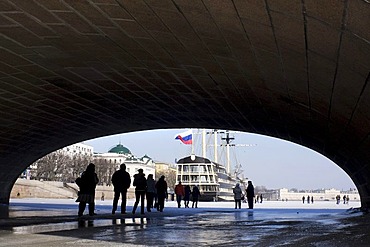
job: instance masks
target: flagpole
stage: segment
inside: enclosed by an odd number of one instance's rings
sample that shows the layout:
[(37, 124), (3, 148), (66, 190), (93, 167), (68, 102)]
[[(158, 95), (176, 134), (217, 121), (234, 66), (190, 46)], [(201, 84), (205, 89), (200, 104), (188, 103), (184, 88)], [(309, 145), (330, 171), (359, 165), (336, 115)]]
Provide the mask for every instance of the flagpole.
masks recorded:
[[(192, 138), (191, 149), (191, 154), (194, 155), (194, 144), (195, 138)], [(191, 132), (193, 136), (193, 131), (191, 128)]]

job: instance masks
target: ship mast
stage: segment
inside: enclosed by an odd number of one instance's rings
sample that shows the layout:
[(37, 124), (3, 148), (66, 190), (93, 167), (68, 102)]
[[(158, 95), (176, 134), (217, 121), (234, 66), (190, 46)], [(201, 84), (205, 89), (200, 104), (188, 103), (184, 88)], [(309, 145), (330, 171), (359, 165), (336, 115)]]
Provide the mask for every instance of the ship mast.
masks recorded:
[(218, 135), (217, 137), (218, 130), (215, 129), (213, 132), (214, 134), (214, 159), (215, 163), (218, 163), (218, 159), (217, 148), (217, 141)]
[(230, 145), (231, 141), (235, 139), (234, 137), (230, 137), (229, 132), (227, 129), (226, 133), (226, 137), (221, 137), (221, 140), (225, 140), (226, 142), (226, 146), (227, 150), (226, 155), (227, 153), (227, 173), (229, 174), (231, 173), (230, 160)]
[(202, 157), (206, 158), (207, 154), (206, 153), (206, 131), (204, 128), (202, 131)]

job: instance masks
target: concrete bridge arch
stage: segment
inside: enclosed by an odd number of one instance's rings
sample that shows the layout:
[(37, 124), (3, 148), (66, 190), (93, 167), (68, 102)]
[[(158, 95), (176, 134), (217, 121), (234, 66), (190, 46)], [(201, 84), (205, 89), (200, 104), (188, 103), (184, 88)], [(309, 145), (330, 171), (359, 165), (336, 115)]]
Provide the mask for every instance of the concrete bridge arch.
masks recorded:
[(370, 206), (370, 110), (369, 74), (370, 68), (370, 3), (366, 0), (303, 0), (289, 1), (263, 0), (198, 0), (194, 1), (172, 0), (161, 1), (143, 0), (134, 1), (118, 0), (3, 0), (0, 4), (0, 201), (7, 204), (13, 183), (20, 173), (32, 162), (55, 149), (80, 141), (110, 134), (151, 129), (189, 127), (233, 129), (267, 135), (291, 141), (308, 147), (330, 158), (352, 178), (360, 193), (363, 207)]

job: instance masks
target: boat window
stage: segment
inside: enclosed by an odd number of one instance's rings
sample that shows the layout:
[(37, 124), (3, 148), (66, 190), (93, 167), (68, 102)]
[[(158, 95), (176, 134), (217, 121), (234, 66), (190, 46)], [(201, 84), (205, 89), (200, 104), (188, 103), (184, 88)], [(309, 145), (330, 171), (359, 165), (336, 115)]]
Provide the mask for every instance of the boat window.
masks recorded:
[(213, 177), (213, 175), (208, 176), (210, 177), (210, 182), (214, 182)]
[(180, 181), (181, 181), (181, 175), (178, 175), (178, 176), (177, 180)]
[(195, 175), (191, 175), (191, 182), (198, 182), (199, 180), (199, 176)]
[(207, 172), (206, 167), (205, 165), (201, 165), (200, 168), (200, 172), (205, 172), (203, 173)]
[(180, 172), (181, 171), (181, 167), (183, 166), (179, 165), (178, 166), (178, 171)]
[(199, 171), (199, 167), (197, 166), (191, 166), (190, 170), (191, 168), (191, 172), (198, 172)]
[(189, 175), (183, 175), (183, 177), (182, 181), (188, 182), (189, 180)]
[(189, 170), (189, 166), (188, 165), (184, 165), (183, 167), (183, 171), (186, 172), (190, 171)]
[(200, 177), (201, 182), (207, 182), (207, 176), (203, 175)]

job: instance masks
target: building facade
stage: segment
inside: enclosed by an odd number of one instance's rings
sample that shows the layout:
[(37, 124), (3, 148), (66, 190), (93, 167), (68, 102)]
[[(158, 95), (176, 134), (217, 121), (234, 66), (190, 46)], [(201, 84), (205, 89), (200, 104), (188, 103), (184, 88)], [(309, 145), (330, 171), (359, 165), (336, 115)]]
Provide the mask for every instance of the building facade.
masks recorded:
[[(94, 159), (103, 159), (109, 163), (114, 165), (117, 171), (119, 169), (121, 164), (124, 163), (126, 164), (126, 170), (132, 178), (138, 171), (138, 169), (143, 169), (145, 175), (153, 174), (154, 179), (155, 175), (156, 164), (149, 156), (145, 155), (142, 157), (137, 157), (131, 153), (131, 152), (128, 148), (123, 146), (122, 144), (119, 144), (114, 147), (110, 149), (107, 153), (94, 153)], [(133, 183), (133, 178), (132, 181)]]
[(359, 201), (360, 197), (358, 191), (356, 190), (342, 191), (334, 189), (311, 190), (303, 191), (292, 191), (285, 188), (276, 191), (276, 200), (289, 201), (294, 201), (301, 200), (304, 198), (303, 197), (307, 200), (308, 195), (312, 200), (312, 198), (316, 201), (335, 201), (338, 194), (341, 199), (345, 196), (349, 198), (349, 200), (354, 201)]

